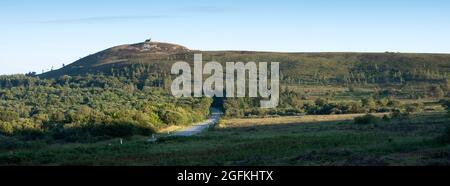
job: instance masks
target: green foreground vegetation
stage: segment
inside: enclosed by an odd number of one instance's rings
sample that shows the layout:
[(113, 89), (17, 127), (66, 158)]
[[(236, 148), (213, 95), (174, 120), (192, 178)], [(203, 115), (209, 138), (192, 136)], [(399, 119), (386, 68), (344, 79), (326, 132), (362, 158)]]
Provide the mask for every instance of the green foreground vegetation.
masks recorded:
[[(224, 120), (221, 124), (198, 136), (192, 137), (162, 137), (156, 142), (146, 142), (147, 138), (137, 136), (124, 139), (123, 144), (116, 139), (89, 144), (72, 143), (37, 146), (15, 150), (1, 150), (0, 155), (0, 164), (5, 165), (149, 165), (360, 165), (450, 165), (450, 144), (442, 139), (445, 129), (449, 124), (450, 120), (445, 113), (412, 114), (409, 118), (384, 120), (380, 118), (376, 123), (356, 123), (351, 120), (334, 121), (332, 116), (329, 121), (303, 121), (302, 117), (298, 117), (298, 122), (287, 124), (272, 124), (270, 118), (265, 118), (266, 122), (252, 123), (252, 119), (241, 119), (232, 121)], [(450, 135), (447, 130), (447, 140)]]
[[(449, 165), (450, 156), (449, 139), (450, 133), (449, 120), (445, 109), (449, 108), (450, 87), (450, 55), (385, 53), (381, 54), (359, 53), (278, 53), (231, 51), (192, 51), (172, 44), (156, 43), (162, 50), (156, 52), (140, 50), (142, 43), (115, 47), (90, 55), (60, 69), (41, 74), (33, 74), (0, 76), (0, 165)], [(175, 76), (170, 74), (170, 68), (174, 61), (183, 60), (192, 63), (194, 53), (203, 53), (203, 61), (215, 60), (221, 63), (232, 61), (280, 62), (281, 81), (280, 104), (276, 109), (259, 109), (260, 98), (175, 98), (170, 93), (170, 85)], [(212, 106), (224, 109), (224, 119), (221, 124), (199, 136), (182, 138), (169, 137), (162, 133), (173, 128), (179, 129), (207, 118)], [(146, 142), (150, 135), (159, 136), (158, 141), (154, 143)]]
[(66, 76), (56, 79), (42, 79), (20, 75), (0, 77), (0, 86), (11, 83), (12, 86), (0, 90), (0, 134), (5, 142), (9, 137), (11, 141), (44, 141), (48, 143), (67, 142), (92, 142), (117, 137), (127, 137), (135, 135), (150, 135), (162, 128), (172, 125), (184, 126), (204, 120), (208, 116), (212, 98), (193, 98), (177, 99), (171, 96), (167, 91), (157, 87), (148, 87), (141, 89), (137, 89), (130, 79), (121, 79), (113, 77), (97, 76), (77, 77), (73, 78)]

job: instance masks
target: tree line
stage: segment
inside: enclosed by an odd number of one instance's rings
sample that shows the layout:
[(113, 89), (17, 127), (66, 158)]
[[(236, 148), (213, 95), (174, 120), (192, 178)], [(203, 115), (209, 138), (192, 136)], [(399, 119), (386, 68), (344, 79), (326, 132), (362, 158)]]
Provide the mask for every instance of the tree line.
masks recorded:
[(128, 78), (99, 75), (92, 75), (72, 77), (64, 76), (54, 79), (43, 79), (21, 75), (0, 76), (0, 135), (15, 136), (26, 139), (46, 138), (55, 140), (74, 141), (94, 140), (98, 138), (123, 137), (134, 135), (148, 135), (163, 127), (171, 125), (185, 125), (205, 119), (209, 113), (209, 108), (212, 102), (211, 98), (173, 98), (166, 89), (155, 86), (147, 86), (139, 88), (133, 80)]

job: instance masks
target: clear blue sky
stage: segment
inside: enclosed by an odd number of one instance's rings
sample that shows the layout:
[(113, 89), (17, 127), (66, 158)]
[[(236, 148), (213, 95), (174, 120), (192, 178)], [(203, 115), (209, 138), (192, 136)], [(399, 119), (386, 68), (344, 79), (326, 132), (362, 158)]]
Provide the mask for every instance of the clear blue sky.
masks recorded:
[(138, 1), (90, 0), (57, 1), (43, 0), (0, 0), (0, 74), (26, 73), (33, 70), (39, 73), (44, 69), (60, 68), (63, 63), (68, 64), (80, 58), (115, 45), (141, 42), (151, 36), (154, 40), (181, 44), (193, 49), (210, 50), (247, 50), (301, 52), (344, 52), (348, 51), (363, 52), (380, 52), (389, 51), (439, 53), (450, 53), (450, 2), (446, 0), (375, 0), (371, 1), (353, 0), (296, 0), (250, 1), (240, 0), (214, 1), (210, 0), (180, 1), (170, 0), (166, 1), (158, 0)]

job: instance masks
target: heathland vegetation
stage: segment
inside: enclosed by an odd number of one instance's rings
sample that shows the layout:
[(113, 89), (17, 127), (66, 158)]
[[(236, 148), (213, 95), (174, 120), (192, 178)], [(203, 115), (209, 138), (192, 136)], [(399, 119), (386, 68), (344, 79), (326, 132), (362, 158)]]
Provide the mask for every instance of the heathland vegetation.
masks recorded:
[(221, 124), (198, 136), (188, 137), (160, 137), (157, 141), (152, 143), (146, 142), (147, 138), (137, 136), (124, 140), (122, 145), (118, 139), (114, 139), (92, 143), (81, 143), (38, 145), (14, 150), (0, 151), (0, 164), (8, 165), (195, 165), (238, 165), (242, 166), (251, 165), (344, 165), (371, 166), (400, 165), (450, 165), (450, 143), (442, 141), (443, 134), (450, 120), (444, 113), (419, 113), (402, 120), (398, 119), (382, 120), (382, 115), (374, 115), (380, 118), (378, 123), (366, 124), (353, 123), (352, 118), (361, 115), (350, 115), (298, 116), (272, 118), (238, 119), (223, 120)]
[(208, 98), (176, 99), (169, 95), (167, 91), (156, 87), (145, 87), (138, 89), (132, 79), (127, 78), (109, 77), (100, 75), (94, 76), (76, 77), (64, 76), (54, 79), (41, 79), (37, 77), (29, 77), (21, 75), (0, 76), (0, 135), (7, 137), (11, 136), (26, 140), (40, 139), (70, 141), (89, 141), (114, 137), (128, 137), (134, 135), (149, 135), (161, 128), (171, 125), (186, 125), (203, 120), (207, 117), (212, 100)]
[[(258, 99), (226, 99), (224, 107), (227, 116), (234, 117), (242, 117), (266, 115), (325, 114), (380, 112), (388, 111), (398, 106), (399, 100), (405, 99), (416, 100), (432, 99), (437, 100), (448, 96), (450, 91), (450, 55), (440, 54), (423, 54), (381, 53), (280, 53), (237, 51), (192, 51), (180, 46), (163, 43), (155, 43), (163, 48), (175, 48), (171, 50), (154, 52), (143, 52), (139, 50), (141, 44), (118, 46), (86, 57), (59, 70), (51, 71), (39, 76), (45, 78), (54, 78), (66, 75), (75, 76), (91, 74), (102, 74), (106, 76), (121, 77), (131, 77), (139, 90), (145, 86), (155, 86), (168, 89), (174, 77), (170, 75), (170, 66), (175, 62), (181, 60), (193, 63), (194, 53), (203, 53), (203, 62), (216, 61), (221, 63), (230, 62), (280, 62), (280, 80), (283, 87), (279, 109), (267, 111), (257, 109)], [(369, 105), (363, 105), (362, 100), (369, 100)], [(371, 103), (372, 98), (376, 104)], [(175, 50), (182, 47), (181, 51)]]
[[(380, 165), (389, 164), (449, 164), (448, 146), (450, 133), (449, 121), (444, 109), (449, 109), (450, 83), (450, 55), (436, 54), (364, 53), (276, 53), (233, 51), (192, 51), (176, 45), (156, 43), (162, 51), (141, 51), (141, 44), (119, 46), (88, 56), (62, 68), (41, 74), (33, 74), (0, 76), (0, 164), (144, 164), (153, 165), (200, 164), (212, 165), (335, 164), (339, 165), (358, 164)], [(170, 85), (175, 76), (170, 74), (170, 66), (179, 59), (192, 63), (194, 53), (203, 53), (203, 61), (234, 62), (280, 62), (281, 79), (280, 104), (276, 109), (260, 109), (260, 98), (175, 98), (170, 93)], [(171, 126), (184, 126), (206, 119), (211, 106), (222, 108), (225, 114), (222, 123), (199, 137), (180, 138), (166, 137), (159, 132)], [(162, 137), (153, 144), (147, 144), (145, 138), (152, 134)], [(126, 139), (125, 146), (115, 146), (117, 138)], [(93, 154), (103, 160), (86, 158)], [(429, 154), (424, 161), (418, 154)], [(192, 148), (200, 145), (205, 148)]]

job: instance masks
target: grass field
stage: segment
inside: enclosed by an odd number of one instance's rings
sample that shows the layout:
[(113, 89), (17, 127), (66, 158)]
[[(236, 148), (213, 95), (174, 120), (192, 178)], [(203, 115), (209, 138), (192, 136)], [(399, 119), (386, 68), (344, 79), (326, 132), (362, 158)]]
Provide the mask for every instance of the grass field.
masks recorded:
[[(364, 114), (341, 114), (339, 115), (315, 115), (293, 116), (279, 117), (267, 118), (263, 118), (241, 119), (228, 119), (223, 121), (218, 127), (222, 128), (237, 127), (250, 127), (270, 125), (276, 125), (274, 126), (285, 124), (297, 124), (301, 123), (314, 124), (319, 124), (322, 122), (327, 122), (334, 121), (332, 122), (344, 121), (348, 121), (352, 120), (356, 117), (366, 115)], [(377, 113), (372, 115), (380, 116), (387, 115), (390, 113)]]
[(438, 143), (435, 139), (441, 135), (450, 122), (445, 113), (426, 113), (414, 115), (409, 119), (403, 120), (380, 121), (376, 124), (361, 125), (353, 123), (352, 118), (358, 115), (288, 117), (284, 118), (244, 119), (223, 120), (221, 124), (198, 136), (181, 138), (163, 137), (154, 143), (146, 142), (146, 137), (136, 137), (125, 139), (121, 145), (118, 139), (91, 144), (59, 144), (35, 146), (14, 150), (1, 150), (0, 155), (0, 165), (169, 165), (450, 165), (450, 145)]

